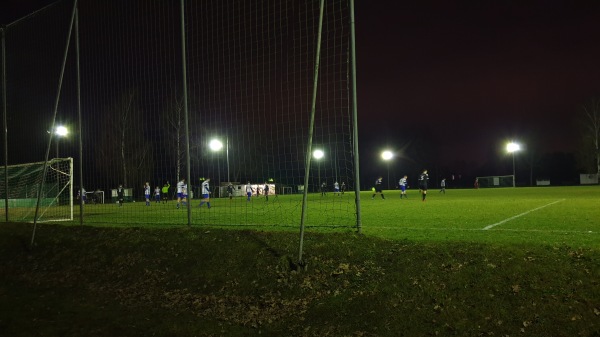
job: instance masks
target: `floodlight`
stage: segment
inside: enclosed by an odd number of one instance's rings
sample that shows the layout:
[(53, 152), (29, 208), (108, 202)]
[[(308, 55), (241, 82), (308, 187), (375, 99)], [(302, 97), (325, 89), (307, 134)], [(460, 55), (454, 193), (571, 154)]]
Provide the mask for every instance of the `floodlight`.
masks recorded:
[(511, 142), (507, 144), (506, 148), (507, 152), (512, 153), (520, 150), (520, 145), (517, 143)]
[(214, 151), (218, 151), (222, 149), (223, 148), (223, 144), (220, 140), (214, 139), (210, 141), (209, 145), (210, 149)]
[(68, 129), (64, 126), (60, 125), (62, 126), (57, 126), (55, 130), (55, 134), (62, 137), (66, 136), (68, 133)]
[(322, 150), (318, 149), (316, 150), (314, 150), (313, 155), (314, 158), (318, 160), (319, 159), (323, 158), (324, 156), (324, 152)]
[(385, 151), (383, 151), (381, 155), (382, 159), (387, 160), (385, 161), (392, 159), (394, 155), (393, 154), (391, 151), (387, 150)]

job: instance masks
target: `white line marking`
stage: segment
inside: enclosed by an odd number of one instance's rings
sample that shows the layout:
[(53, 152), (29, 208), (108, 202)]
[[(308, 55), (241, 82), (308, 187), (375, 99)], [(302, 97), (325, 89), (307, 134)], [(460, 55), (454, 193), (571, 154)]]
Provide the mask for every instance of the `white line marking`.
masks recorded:
[(566, 199), (561, 199), (550, 203), (531, 210), (525, 212), (498, 222), (494, 224), (489, 225), (483, 228), (482, 230), (488, 230), (492, 228), (512, 220), (530, 213), (541, 209), (552, 205), (565, 200)]
[[(368, 226), (368, 229), (379, 229), (394, 230), (417, 231), (480, 231), (483, 229), (473, 228), (448, 228), (446, 227), (442, 228), (438, 227), (434, 228), (418, 227), (401, 227), (379, 226)], [(590, 231), (586, 230), (563, 230), (557, 229), (553, 230), (533, 229), (512, 229), (500, 228), (495, 231), (516, 232), (528, 232), (551, 233), (562, 233), (566, 234), (568, 233), (599, 234), (599, 232)]]

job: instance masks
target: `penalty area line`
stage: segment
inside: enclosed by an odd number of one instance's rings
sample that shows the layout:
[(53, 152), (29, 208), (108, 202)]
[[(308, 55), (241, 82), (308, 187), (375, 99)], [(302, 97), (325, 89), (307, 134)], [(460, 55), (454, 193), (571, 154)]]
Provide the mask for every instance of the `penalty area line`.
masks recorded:
[(557, 203), (565, 200), (566, 199), (561, 199), (550, 203), (525, 212), (514, 216), (503, 220), (499, 222), (489, 225), (483, 228), (482, 230), (488, 230), (502, 224), (533, 212), (539, 210)]

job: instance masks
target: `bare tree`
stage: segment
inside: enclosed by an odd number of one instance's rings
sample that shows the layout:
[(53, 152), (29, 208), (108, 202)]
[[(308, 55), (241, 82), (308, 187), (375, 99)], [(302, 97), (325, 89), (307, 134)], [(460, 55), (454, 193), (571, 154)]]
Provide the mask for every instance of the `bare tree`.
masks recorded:
[(165, 124), (168, 125), (168, 129), (164, 130), (168, 133), (164, 136), (169, 140), (165, 143), (168, 152), (175, 154), (176, 170), (176, 178), (178, 182), (180, 180), (183, 163), (185, 156), (185, 149), (184, 145), (185, 135), (184, 112), (184, 104), (183, 97), (180, 97), (175, 93), (168, 104), (166, 109), (167, 109), (163, 116)]
[(111, 180), (113, 184), (122, 183), (126, 187), (133, 187), (135, 183), (139, 183), (152, 175), (152, 157), (151, 144), (143, 138), (144, 126), (143, 114), (135, 102), (136, 93), (132, 90), (121, 96), (115, 104), (106, 111), (101, 125), (99, 143), (96, 149), (98, 163), (107, 176), (114, 176)]
[(600, 100), (596, 99), (592, 99), (589, 103), (583, 105), (582, 109), (581, 128), (582, 132), (581, 133), (583, 142), (581, 150), (582, 150), (581, 156), (582, 156), (585, 168), (591, 169), (596, 171), (596, 173), (600, 175)]

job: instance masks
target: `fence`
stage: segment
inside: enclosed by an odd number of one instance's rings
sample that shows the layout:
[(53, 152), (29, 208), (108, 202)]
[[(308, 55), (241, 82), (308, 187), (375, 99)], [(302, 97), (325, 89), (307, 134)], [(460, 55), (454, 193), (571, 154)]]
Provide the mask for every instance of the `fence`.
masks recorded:
[[(299, 225), (305, 212), (307, 224), (333, 226), (360, 226), (360, 204), (352, 193), (324, 198), (317, 191), (323, 181), (332, 191), (334, 182), (345, 183), (350, 192), (358, 185), (358, 170), (353, 71), (352, 0), (334, 0), (325, 2), (322, 13), (319, 1), (272, 0), (246, 1), (235, 0), (178, 2), (154, 0), (63, 0), (8, 25), (3, 30), (3, 86), (5, 133), (5, 165), (44, 161), (55, 156), (73, 157), (75, 164), (75, 191), (82, 188), (109, 196), (121, 184), (131, 191), (131, 200), (121, 205), (110, 202), (82, 205), (80, 221), (87, 223), (163, 224), (180, 223), (227, 225)], [(289, 191), (269, 197), (245, 194), (229, 200), (224, 193), (214, 193), (217, 187), (230, 182), (236, 185), (273, 183), (276, 191)], [(194, 207), (177, 201), (177, 184), (186, 179), (188, 200)], [(203, 182), (207, 181), (211, 194), (210, 206), (201, 203)], [(306, 198), (288, 192), (298, 186), (308, 186)], [(67, 135), (59, 138), (53, 130), (59, 125), (66, 127)], [(325, 152), (322, 158), (313, 160), (311, 153), (317, 149)], [(10, 220), (11, 208), (7, 203), (3, 210), (6, 220)], [(150, 184), (150, 203), (146, 199), (145, 182)]]

